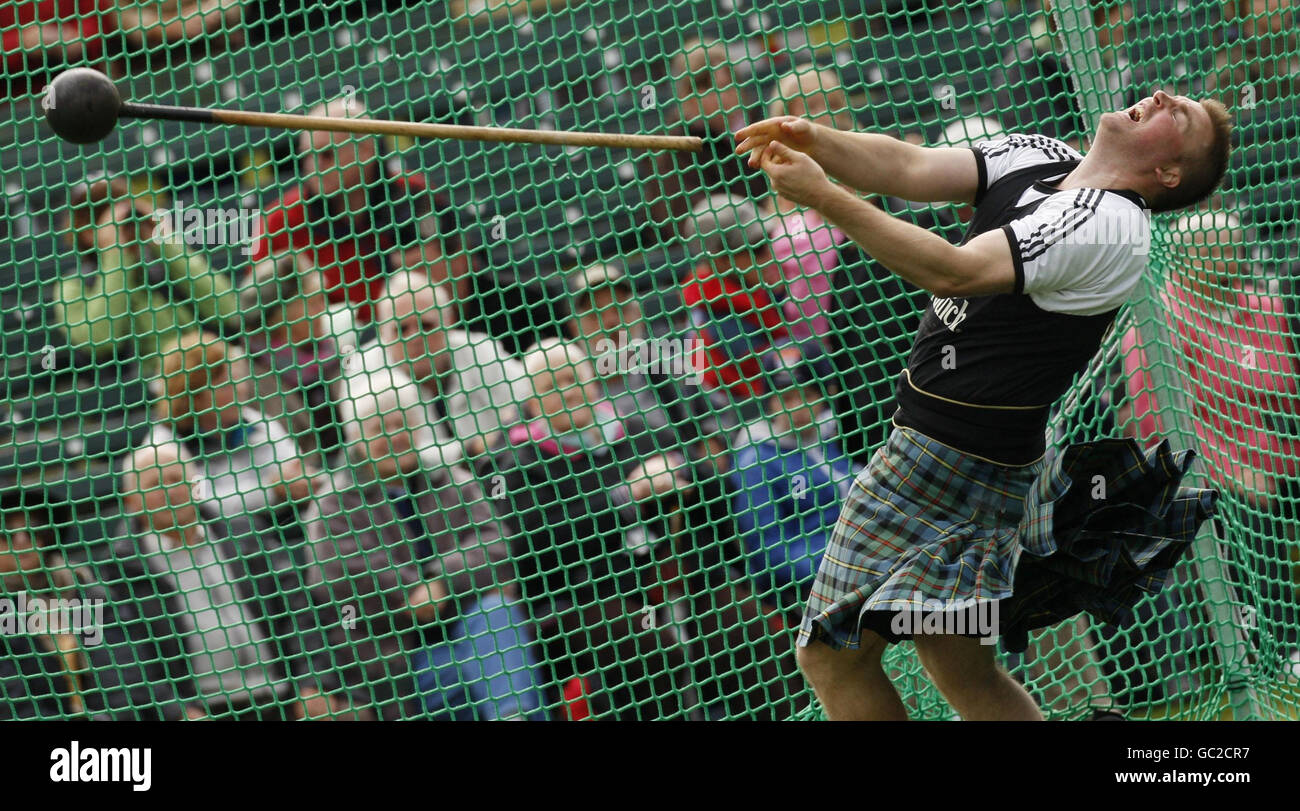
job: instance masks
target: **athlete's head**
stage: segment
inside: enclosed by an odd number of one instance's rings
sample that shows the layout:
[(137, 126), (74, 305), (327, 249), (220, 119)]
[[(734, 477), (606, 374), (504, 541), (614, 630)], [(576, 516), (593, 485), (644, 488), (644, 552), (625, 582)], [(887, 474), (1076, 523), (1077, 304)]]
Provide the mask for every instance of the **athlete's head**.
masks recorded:
[(1128, 167), (1133, 190), (1142, 195), (1155, 212), (1183, 209), (1205, 200), (1221, 183), (1227, 166), (1230, 149), (1231, 122), (1227, 111), (1218, 101), (1207, 99), (1198, 101), (1184, 96), (1172, 96), (1161, 90), (1132, 107), (1102, 116), (1093, 151), (1100, 150)]

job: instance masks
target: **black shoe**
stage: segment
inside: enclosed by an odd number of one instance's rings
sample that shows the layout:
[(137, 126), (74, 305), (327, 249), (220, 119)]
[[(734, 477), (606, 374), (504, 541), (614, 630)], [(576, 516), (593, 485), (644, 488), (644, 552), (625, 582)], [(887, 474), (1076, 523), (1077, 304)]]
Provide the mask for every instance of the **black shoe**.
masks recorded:
[(1088, 720), (1091, 721), (1125, 721), (1127, 720), (1123, 714), (1116, 710), (1108, 710), (1096, 709)]

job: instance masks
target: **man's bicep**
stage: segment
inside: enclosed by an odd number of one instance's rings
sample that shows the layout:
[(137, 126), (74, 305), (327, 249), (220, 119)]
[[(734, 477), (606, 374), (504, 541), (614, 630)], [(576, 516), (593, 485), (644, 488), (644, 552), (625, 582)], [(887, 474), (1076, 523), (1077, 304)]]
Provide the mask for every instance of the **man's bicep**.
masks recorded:
[(914, 202), (943, 202), (972, 203), (979, 189), (979, 169), (974, 151), (966, 148), (932, 148), (916, 147), (905, 173), (907, 190), (901, 196)]
[(1018, 276), (1018, 270), (1007, 234), (1000, 228), (981, 234), (956, 250), (960, 258), (961, 275), (954, 283), (955, 289), (948, 291), (948, 297), (1001, 294), (1018, 292), (1023, 283)]
[(1145, 270), (1149, 232), (1145, 213), (1133, 208), (1119, 208), (1100, 190), (1083, 189), (1055, 194), (1032, 213), (1003, 226), (1014, 256), (1018, 286), (1015, 290), (1032, 296), (1042, 309), (1084, 315), (1096, 314), (1114, 309), (1126, 301)]

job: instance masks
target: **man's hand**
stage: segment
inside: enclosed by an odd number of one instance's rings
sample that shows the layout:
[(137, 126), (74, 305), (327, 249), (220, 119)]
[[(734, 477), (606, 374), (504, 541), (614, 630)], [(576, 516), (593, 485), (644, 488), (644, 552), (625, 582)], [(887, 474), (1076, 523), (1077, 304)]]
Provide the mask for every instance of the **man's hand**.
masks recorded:
[(833, 187), (821, 166), (805, 153), (799, 152), (780, 141), (772, 141), (765, 147), (761, 157), (761, 168), (769, 176), (773, 190), (782, 197), (796, 204), (816, 208), (828, 189)]
[(626, 479), (631, 499), (638, 503), (677, 492), (685, 498), (693, 495), (693, 486), (684, 470), (684, 461), (669, 459), (665, 454), (658, 454), (650, 457), (628, 474)]
[(428, 625), (437, 621), (450, 595), (445, 584), (440, 577), (414, 585), (407, 593), (407, 605), (417, 625)]
[(795, 150), (808, 154), (812, 152), (817, 140), (818, 125), (808, 120), (791, 116), (781, 116), (763, 120), (745, 127), (734, 134), (738, 144), (735, 150), (736, 155), (750, 154), (748, 162), (751, 167), (758, 167), (768, 144), (775, 142), (783, 143)]

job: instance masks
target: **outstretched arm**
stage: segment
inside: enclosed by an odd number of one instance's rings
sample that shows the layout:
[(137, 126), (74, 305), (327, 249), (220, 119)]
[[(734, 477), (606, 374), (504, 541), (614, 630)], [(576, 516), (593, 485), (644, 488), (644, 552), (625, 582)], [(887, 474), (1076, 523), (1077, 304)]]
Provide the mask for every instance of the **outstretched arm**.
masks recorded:
[(962, 148), (925, 148), (882, 134), (845, 132), (791, 116), (783, 116), (758, 122), (737, 132), (737, 154), (750, 153), (749, 165), (759, 167), (768, 143), (778, 142), (809, 156), (821, 166), (826, 174), (859, 191), (896, 197), (915, 202), (973, 202), (978, 190), (979, 172), (973, 151)]
[(113, 247), (101, 250), (99, 290), (86, 290), (83, 276), (63, 278), (53, 286), (53, 307), (56, 320), (65, 332), (68, 343), (73, 348), (84, 347), (98, 356), (111, 355), (117, 344), (133, 337), (131, 291), (129, 287), (127, 259), (122, 248)]
[(807, 155), (796, 151), (778, 140), (767, 145), (761, 157), (761, 166), (771, 180), (774, 190), (789, 200), (815, 208), (883, 266), (907, 281), (940, 297), (970, 296), (1014, 292), (1016, 279), (1011, 247), (1005, 232), (999, 229), (984, 233), (962, 246), (954, 246), (939, 236), (914, 225), (895, 218), (849, 191), (831, 183), (820, 166)]
[(144, 243), (151, 253), (156, 251), (162, 260), (172, 282), (188, 292), (189, 300), (199, 319), (210, 324), (233, 324), (239, 315), (239, 301), (232, 282), (225, 273), (213, 270), (203, 253), (187, 245), (181, 239), (168, 239), (165, 234), (155, 241)]

